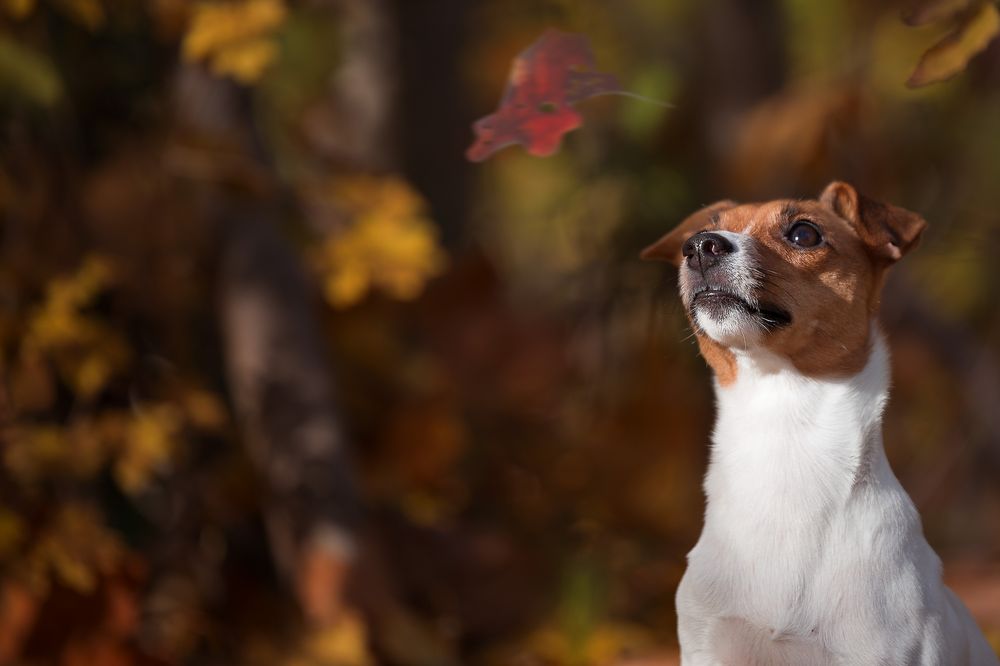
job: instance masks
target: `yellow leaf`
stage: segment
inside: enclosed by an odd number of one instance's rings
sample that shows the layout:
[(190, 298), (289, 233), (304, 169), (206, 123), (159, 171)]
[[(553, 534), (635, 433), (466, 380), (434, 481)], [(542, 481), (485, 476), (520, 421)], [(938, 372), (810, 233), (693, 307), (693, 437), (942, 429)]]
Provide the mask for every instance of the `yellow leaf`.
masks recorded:
[(445, 263), (445, 256), (437, 242), (436, 229), (426, 216), (423, 200), (405, 181), (392, 177), (382, 178), (360, 177), (344, 181), (336, 189), (337, 199), (353, 218), (350, 228), (329, 238), (322, 248), (321, 264), (326, 273), (325, 290), (329, 302), (336, 307), (345, 307), (356, 303), (374, 287), (398, 299), (407, 300), (417, 297), (427, 280), (441, 272)]
[(369, 666), (372, 661), (367, 649), (367, 641), (364, 623), (358, 614), (345, 612), (333, 626), (317, 632), (307, 640), (304, 663), (314, 666)]
[(228, 75), (242, 83), (247, 84), (257, 80), (276, 57), (278, 52), (277, 45), (270, 39), (254, 39), (239, 43), (217, 52), (211, 63), (212, 70), (219, 75)]
[(183, 395), (183, 404), (187, 418), (193, 426), (207, 430), (219, 430), (228, 422), (228, 414), (225, 406), (217, 396), (207, 391), (199, 389), (191, 389)]
[(252, 0), (240, 1), (236, 0), (225, 2), (202, 2), (195, 6), (191, 22), (191, 26), (185, 38), (183, 47), (185, 56), (192, 58), (199, 58), (219, 49), (249, 39), (255, 38), (280, 26), (286, 16), (286, 8), (280, 0)]
[(140, 409), (129, 425), (123, 446), (116, 461), (114, 472), (119, 485), (127, 492), (134, 493), (142, 490), (148, 483), (154, 474), (165, 466), (170, 460), (176, 448), (176, 438), (181, 426), (180, 418), (176, 408), (165, 404)]
[(330, 270), (325, 283), (325, 294), (329, 302), (335, 307), (341, 308), (349, 306), (361, 300), (371, 287), (367, 269), (363, 263), (349, 260), (344, 256), (335, 270)]
[(29, 341), (39, 349), (48, 349), (77, 342), (92, 333), (92, 324), (78, 311), (91, 303), (96, 296), (110, 285), (112, 273), (107, 263), (98, 257), (88, 257), (73, 276), (51, 280), (47, 288), (45, 301), (32, 317), (28, 329)]
[(984, 49), (1000, 32), (1000, 12), (992, 1), (984, 1), (955, 30), (925, 53), (907, 82), (908, 87), (919, 87), (946, 80), (964, 70), (970, 60)]
[(361, 214), (371, 210), (375, 204), (385, 217), (401, 217), (410, 216), (424, 208), (422, 197), (402, 179), (394, 177), (357, 176), (340, 181), (335, 189), (335, 193), (341, 204), (355, 215)]
[(75, 369), (73, 381), (77, 393), (85, 397), (91, 397), (100, 391), (106, 384), (113, 372), (113, 368), (106, 357), (96, 354), (90, 354), (85, 357)]
[(81, 593), (93, 591), (98, 575), (110, 572), (120, 561), (123, 549), (119, 539), (105, 527), (100, 516), (93, 508), (83, 505), (65, 505), (58, 510), (35, 545), (30, 556), (39, 570), (52, 574), (64, 584)]
[(79, 559), (72, 553), (65, 552), (61, 550), (56, 550), (48, 554), (48, 563), (55, 574), (63, 584), (81, 593), (88, 593), (94, 589), (96, 582), (96, 572), (85, 562)]
[(274, 31), (282, 25), (288, 11), (281, 0), (254, 0), (236, 1), (232, 0), (224, 2), (202, 2), (195, 6), (188, 31), (185, 36), (182, 48), (184, 58), (190, 61), (207, 60), (212, 70), (217, 74), (231, 76), (244, 84), (256, 80), (277, 56), (278, 49), (273, 37)]
[(23, 347), (24, 355), (43, 355), (54, 362), (62, 378), (82, 398), (91, 398), (101, 391), (112, 377), (126, 364), (129, 358), (129, 349), (118, 333), (84, 311), (100, 293), (110, 286), (113, 278), (112, 270), (106, 262), (95, 256), (84, 261), (79, 270), (72, 276), (53, 280), (49, 283), (44, 301), (32, 314), (28, 322)]
[(30, 484), (47, 477), (59, 477), (77, 479), (88, 479), (97, 474), (106, 462), (110, 452), (121, 438), (120, 433), (121, 414), (111, 412), (96, 418), (81, 417), (75, 420), (66, 428), (51, 424), (15, 424), (2, 433), (6, 439), (2, 462), (7, 471), (22, 484)]

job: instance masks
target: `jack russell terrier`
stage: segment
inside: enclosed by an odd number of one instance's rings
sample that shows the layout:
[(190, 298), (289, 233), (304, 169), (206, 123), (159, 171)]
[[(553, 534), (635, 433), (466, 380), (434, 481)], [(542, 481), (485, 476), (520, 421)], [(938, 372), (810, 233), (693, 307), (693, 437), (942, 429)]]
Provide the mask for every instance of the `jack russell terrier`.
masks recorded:
[(885, 340), (875, 320), (886, 270), (916, 244), (927, 223), (915, 213), (867, 199), (845, 182), (833, 182), (817, 200), (782, 200), (759, 204), (716, 203), (697, 212), (641, 253), (643, 258), (667, 260), (679, 267), (680, 292), (703, 356), (714, 372), (718, 411), (705, 487), (707, 502), (703, 532), (688, 558), (688, 567), (677, 592), (678, 629), (683, 666), (831, 665), (860, 666), (994, 666), (1000, 663), (963, 604), (941, 581), (941, 562), (925, 540), (917, 510), (891, 470), (883, 448), (881, 418), (888, 394), (889, 364)]

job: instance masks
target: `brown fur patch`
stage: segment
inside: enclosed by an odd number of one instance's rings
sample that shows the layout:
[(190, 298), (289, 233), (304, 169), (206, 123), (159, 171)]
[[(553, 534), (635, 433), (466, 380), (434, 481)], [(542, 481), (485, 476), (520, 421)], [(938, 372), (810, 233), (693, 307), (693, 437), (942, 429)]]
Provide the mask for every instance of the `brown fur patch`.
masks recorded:
[[(886, 269), (915, 244), (926, 223), (914, 213), (868, 200), (845, 183), (832, 183), (818, 200), (780, 200), (759, 204), (738, 205), (723, 201), (698, 211), (648, 249), (643, 255), (679, 263), (681, 244), (690, 236), (708, 227), (751, 236), (756, 246), (758, 267), (764, 276), (756, 297), (791, 314), (791, 323), (768, 332), (762, 342), (764, 347), (787, 358), (803, 374), (816, 377), (847, 376), (861, 371), (868, 359), (871, 344), (870, 323), (877, 311)], [(701, 353), (715, 372), (721, 386), (730, 385), (736, 378), (736, 362), (733, 352), (695, 327)], [(788, 229), (800, 219), (814, 224), (822, 234), (825, 242), (814, 248), (799, 248), (787, 242)]]
[(737, 376), (737, 364), (736, 359), (732, 351), (699, 331), (696, 336), (701, 354), (715, 374), (720, 385), (724, 387), (733, 383)]
[[(720, 222), (723, 228), (751, 235), (756, 242), (761, 264), (767, 274), (762, 300), (770, 300), (792, 314), (792, 323), (769, 334), (764, 341), (767, 348), (788, 358), (799, 371), (809, 376), (846, 376), (860, 371), (866, 363), (870, 346), (869, 331), (871, 317), (877, 309), (877, 289), (882, 273), (871, 261), (864, 245), (848, 223), (824, 205), (814, 201), (793, 202), (780, 201), (735, 209)], [(800, 249), (789, 244), (785, 238), (788, 226), (799, 220), (807, 220), (817, 226), (824, 236), (824, 243), (814, 249)]]

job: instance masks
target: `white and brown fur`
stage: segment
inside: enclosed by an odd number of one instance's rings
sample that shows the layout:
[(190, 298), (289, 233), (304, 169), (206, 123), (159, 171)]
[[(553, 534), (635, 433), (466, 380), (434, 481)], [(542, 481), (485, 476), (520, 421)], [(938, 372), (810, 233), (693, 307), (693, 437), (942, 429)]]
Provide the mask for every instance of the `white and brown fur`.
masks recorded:
[[(731, 666), (840, 664), (854, 666), (968, 665), (993, 666), (1000, 664), (963, 604), (942, 583), (940, 561), (924, 538), (918, 512), (889, 467), (882, 443), (881, 420), (889, 385), (888, 352), (876, 318), (885, 271), (915, 245), (927, 224), (916, 214), (867, 199), (846, 183), (834, 182), (815, 200), (740, 205), (726, 200), (700, 210), (643, 252), (645, 258), (668, 260), (680, 267), (680, 291), (703, 355), (715, 374), (718, 411), (705, 487), (707, 503), (704, 528), (676, 595), (683, 666)], [(683, 245), (699, 231), (722, 235), (733, 247), (707, 271)], [(789, 227), (806, 220), (822, 233), (821, 244), (799, 248), (788, 240)]]

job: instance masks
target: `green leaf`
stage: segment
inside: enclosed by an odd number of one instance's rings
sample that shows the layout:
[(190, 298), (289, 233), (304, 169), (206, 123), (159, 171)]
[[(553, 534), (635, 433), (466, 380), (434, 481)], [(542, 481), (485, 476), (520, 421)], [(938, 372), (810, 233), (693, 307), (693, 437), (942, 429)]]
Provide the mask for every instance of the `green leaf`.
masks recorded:
[(63, 93), (63, 87), (58, 72), (47, 57), (6, 35), (0, 34), (0, 101), (25, 101), (38, 106), (49, 107), (58, 102)]
[(964, 70), (970, 60), (984, 49), (1000, 32), (1000, 13), (992, 2), (984, 2), (961, 23), (958, 28), (933, 47), (926, 51), (907, 82), (908, 87), (915, 88), (946, 80)]

